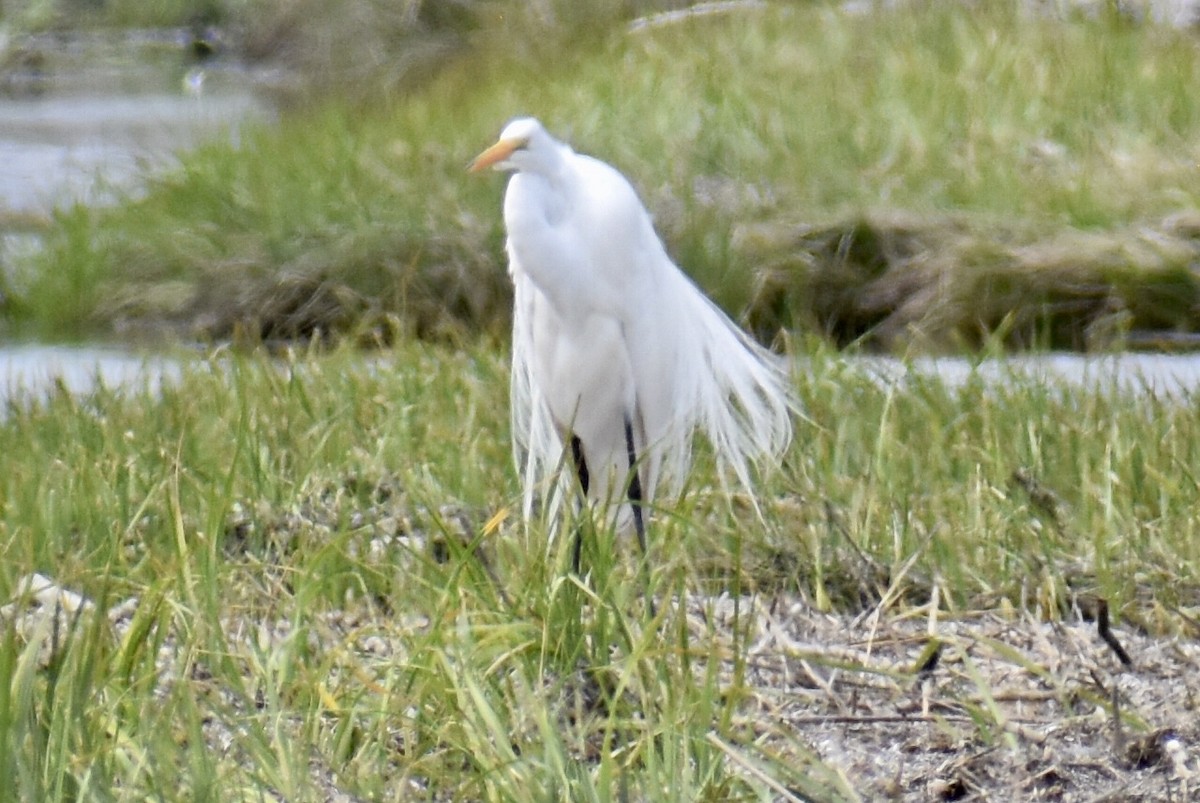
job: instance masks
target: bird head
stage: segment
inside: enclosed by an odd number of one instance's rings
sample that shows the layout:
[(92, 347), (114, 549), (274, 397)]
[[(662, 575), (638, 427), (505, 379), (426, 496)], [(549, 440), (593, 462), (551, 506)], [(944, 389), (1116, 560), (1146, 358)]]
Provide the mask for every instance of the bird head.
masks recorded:
[(469, 172), (476, 173), (491, 167), (497, 170), (513, 172), (534, 168), (541, 161), (554, 151), (554, 145), (558, 144), (545, 130), (536, 118), (517, 118), (509, 123), (503, 130), (497, 142), (478, 155), (468, 166)]

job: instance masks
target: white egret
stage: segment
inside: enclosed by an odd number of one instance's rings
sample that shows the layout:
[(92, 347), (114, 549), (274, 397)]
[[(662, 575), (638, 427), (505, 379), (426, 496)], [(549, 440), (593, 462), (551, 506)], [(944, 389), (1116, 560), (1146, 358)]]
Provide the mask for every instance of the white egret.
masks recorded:
[[(791, 437), (791, 415), (796, 405), (783, 361), (753, 341), (690, 281), (670, 259), (634, 189), (619, 171), (554, 139), (535, 118), (519, 118), (506, 125), (498, 141), (470, 163), (471, 173), (490, 167), (512, 173), (503, 202), (509, 269), (515, 289), (511, 381), (514, 450), (523, 485), (525, 517), (530, 517), (538, 490), (549, 490), (567, 447), (585, 497), (605, 503), (620, 501), (623, 526), (631, 518), (644, 551), (644, 507), (663, 489), (677, 495), (689, 469), (694, 432), (699, 429), (711, 443), (723, 475), (730, 470), (745, 489), (751, 490), (753, 464), (779, 459)], [(575, 543), (575, 569), (579, 559), (579, 540)]]

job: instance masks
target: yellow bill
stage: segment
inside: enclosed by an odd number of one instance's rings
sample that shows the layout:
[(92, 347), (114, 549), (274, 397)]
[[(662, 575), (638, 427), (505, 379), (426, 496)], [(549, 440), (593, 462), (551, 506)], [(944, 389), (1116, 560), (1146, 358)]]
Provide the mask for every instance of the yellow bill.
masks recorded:
[(475, 174), (509, 158), (513, 152), (525, 144), (524, 140), (514, 139), (501, 139), (478, 155), (468, 166), (468, 171)]

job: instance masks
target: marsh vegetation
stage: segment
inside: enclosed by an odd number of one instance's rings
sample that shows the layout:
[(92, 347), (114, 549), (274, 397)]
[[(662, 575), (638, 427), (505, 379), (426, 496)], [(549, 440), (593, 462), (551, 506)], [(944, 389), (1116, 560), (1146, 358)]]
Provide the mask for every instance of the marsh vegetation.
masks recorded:
[[(0, 536), (14, 605), (6, 610), (4, 767), (22, 798), (308, 799), (753, 798), (791, 793), (813, 799), (925, 795), (938, 784), (971, 780), (970, 767), (935, 758), (997, 751), (989, 788), (1161, 791), (1179, 779), (1169, 759), (1136, 762), (1112, 748), (1116, 720), (1131, 744), (1197, 736), (1173, 701), (1185, 698), (1197, 616), (1197, 448), (1196, 416), (1179, 401), (1024, 381), (950, 387), (934, 376), (887, 383), (859, 363), (820, 349), (796, 376), (808, 416), (782, 470), (763, 482), (763, 517), (721, 494), (703, 459), (684, 502), (656, 512), (644, 585), (634, 544), (589, 530), (584, 579), (569, 575), (570, 543), (521, 526), (505, 437), (506, 363), (492, 348), (453, 350), (410, 342), (369, 363), (353, 350), (278, 359), (229, 356), (192, 367), (163, 389), (15, 403), (0, 430), (5, 484)], [(1088, 624), (1102, 599), (1135, 666), (1128, 670)], [(889, 724), (905, 720), (906, 759), (890, 755)], [(1078, 738), (1113, 776), (1075, 765)], [(19, 595), (34, 570), (55, 584), (39, 595)], [(917, 672), (941, 643), (934, 670)]]
[[(1200, 427), (1189, 395), (1039, 381), (880, 377), (854, 350), (1120, 345), (1135, 333), (1195, 331), (1200, 59), (1192, 35), (1110, 15), (1038, 16), (1015, 4), (917, 3), (861, 16), (828, 4), (746, 4), (733, 12), (629, 29), (630, 16), (659, 8), (542, 2), (523, 15), (507, 5), (467, 3), (353, 5), (373, 25), (364, 56), (399, 65), (386, 50), (425, 30), (431, 47), (360, 95), (303, 97), (279, 124), (196, 149), (121, 205), (61, 209), (43, 231), (45, 248), (5, 274), (4, 315), (21, 331), (284, 343), (274, 355), (217, 345), (160, 386), (12, 397), (0, 425), (0, 587), (6, 600), (0, 641), (0, 798), (45, 800), (1004, 799), (1161, 799), (1194, 795), (1200, 732), (1192, 715), (1200, 608)], [(507, 432), (506, 285), (497, 180), (470, 180), (463, 165), (516, 113), (536, 113), (552, 130), (632, 176), (678, 262), (765, 339), (786, 332), (805, 415), (782, 468), (762, 478), (761, 518), (745, 500), (724, 495), (703, 453), (682, 501), (654, 511), (648, 556), (583, 515), (585, 577), (569, 573), (569, 543), (520, 522)], [(391, 29), (371, 14), (410, 7)]]
[(976, 347), (994, 337), (1011, 346), (1113, 347), (1131, 332), (1196, 330), (1197, 183), (1200, 61), (1191, 33), (1108, 15), (1055, 17), (1015, 4), (920, 4), (862, 15), (824, 4), (770, 4), (631, 30), (622, 20), (592, 21), (585, 5), (538, 22), (528, 14), (488, 15), (481, 5), (454, 31), (463, 44), (433, 60), (422, 80), (378, 84), (372, 98), (303, 104), (281, 124), (186, 154), (179, 169), (153, 178), (144, 198), (110, 210), (64, 210), (47, 234), (47, 249), (4, 287), (8, 317), (36, 330), (90, 332), (166, 327), (187, 338), (287, 338), (330, 335), (453, 337), (505, 331), (509, 302), (497, 208), (501, 182), (472, 180), (462, 166), (512, 115), (533, 113), (582, 151), (599, 155), (632, 176), (676, 259), (727, 308), (744, 315), (764, 337), (782, 328), (818, 331), (840, 344), (861, 341), (894, 349)]

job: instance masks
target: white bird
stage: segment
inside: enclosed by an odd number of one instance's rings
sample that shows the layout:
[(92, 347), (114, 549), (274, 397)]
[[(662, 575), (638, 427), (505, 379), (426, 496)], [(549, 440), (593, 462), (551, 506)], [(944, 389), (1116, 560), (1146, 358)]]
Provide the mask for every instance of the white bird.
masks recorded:
[[(791, 415), (797, 408), (784, 362), (751, 339), (686, 277), (669, 257), (630, 181), (614, 168), (553, 138), (535, 118), (518, 118), (507, 125), (496, 142), (469, 164), (471, 173), (490, 167), (512, 173), (503, 202), (509, 269), (515, 290), (511, 380), (513, 443), (524, 492), (523, 511), (528, 520), (539, 492), (551, 493), (567, 448), (585, 497), (604, 503), (620, 503), (622, 527), (631, 517), (644, 552), (645, 544), (643, 505), (649, 505), (662, 488), (677, 496), (689, 469), (694, 433), (699, 429), (711, 443), (723, 476), (730, 470), (745, 489), (752, 492), (752, 466), (778, 460), (792, 438)], [(580, 560), (577, 534), (574, 568)]]

